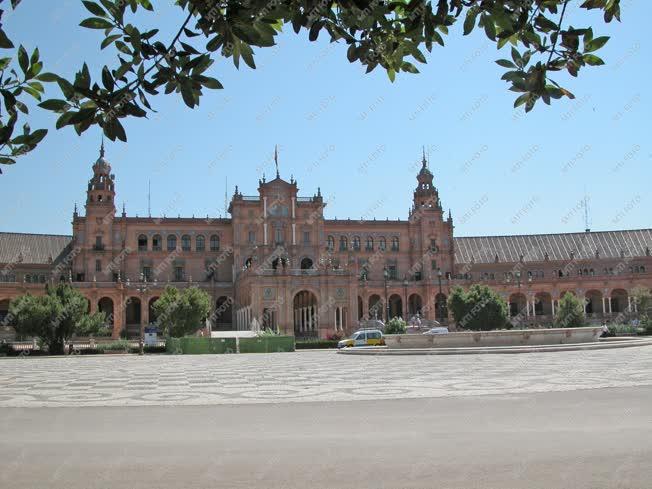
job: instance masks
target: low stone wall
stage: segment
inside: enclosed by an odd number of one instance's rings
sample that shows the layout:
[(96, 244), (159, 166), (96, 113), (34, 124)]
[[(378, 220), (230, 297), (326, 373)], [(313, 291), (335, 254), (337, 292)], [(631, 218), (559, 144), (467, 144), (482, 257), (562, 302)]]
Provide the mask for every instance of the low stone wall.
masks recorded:
[(244, 338), (219, 338), (197, 337), (169, 338), (166, 343), (166, 352), (174, 354), (214, 354), (235, 353), (239, 351), (241, 353), (262, 353), (294, 351), (295, 345), (293, 336), (262, 336), (264, 337)]
[(580, 328), (561, 328), (472, 332), (456, 332), (440, 335), (406, 334), (384, 336), (386, 344), (390, 349), (429, 348), (447, 348), (534, 345), (554, 345), (563, 344), (586, 343), (598, 341), (601, 334), (601, 327), (584, 327)]

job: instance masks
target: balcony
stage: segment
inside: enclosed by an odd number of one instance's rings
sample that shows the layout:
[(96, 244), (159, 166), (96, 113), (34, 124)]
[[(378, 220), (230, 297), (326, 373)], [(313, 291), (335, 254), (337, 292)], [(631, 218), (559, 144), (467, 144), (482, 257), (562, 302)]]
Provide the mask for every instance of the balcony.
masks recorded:
[(106, 249), (105, 245), (103, 244), (96, 244), (98, 243), (94, 244), (92, 248), (94, 252), (95, 251), (105, 251)]

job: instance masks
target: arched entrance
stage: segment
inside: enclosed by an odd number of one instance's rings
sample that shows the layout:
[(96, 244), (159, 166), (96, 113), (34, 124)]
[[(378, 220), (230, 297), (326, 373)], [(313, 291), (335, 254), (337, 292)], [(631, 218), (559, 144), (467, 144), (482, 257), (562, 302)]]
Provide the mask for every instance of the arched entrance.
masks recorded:
[(216, 304), (213, 325), (215, 330), (228, 330), (232, 329), (232, 306), (233, 302), (228, 296), (222, 296), (217, 299)]
[(369, 296), (369, 319), (382, 319), (384, 315), (383, 312), (383, 303), (380, 296), (376, 294)]
[(422, 314), (422, 300), (420, 294), (411, 294), (408, 299), (408, 310), (410, 318), (418, 314), (421, 316)]
[(524, 315), (526, 314), (527, 300), (524, 294), (520, 293), (516, 293), (511, 295), (509, 299), (509, 311), (511, 318), (520, 315), (518, 314)]
[(603, 312), (602, 307), (602, 292), (595, 290), (587, 291), (585, 298), (585, 312), (589, 315), (598, 314)]
[(448, 318), (447, 299), (446, 295), (442, 293), (438, 293), (435, 298), (435, 316), (437, 321), (442, 321)]
[(402, 300), (400, 296), (396, 294), (394, 294), (389, 297), (389, 319), (398, 317), (402, 317), (403, 312), (402, 304)]
[(301, 260), (300, 265), (301, 270), (308, 270), (313, 268), (313, 262), (311, 258), (306, 257)]
[(545, 292), (540, 292), (535, 295), (535, 316), (552, 316), (552, 298), (550, 294)]
[(318, 306), (316, 296), (310, 291), (304, 290), (297, 293), (294, 298), (293, 303), (294, 331), (296, 337), (314, 337), (318, 336)]
[(626, 291), (622, 289), (614, 289), (611, 294), (611, 313), (622, 313), (627, 311), (628, 307), (628, 295)]
[(106, 324), (110, 325), (114, 325), (114, 304), (112, 299), (108, 297), (102, 297), (98, 302), (98, 311), (104, 313), (106, 317)]
[(154, 305), (159, 298), (160, 297), (154, 297), (149, 300), (148, 307), (149, 324), (153, 324), (157, 322), (157, 317), (155, 312)]
[(126, 308), (125, 312), (126, 318), (126, 330), (128, 338), (139, 337), (141, 332), (141, 300), (136, 297), (129, 297), (126, 302)]
[(10, 300), (8, 299), (2, 299), (4, 300), (0, 300), (0, 324), (3, 324), (6, 317), (7, 317), (9, 310)]

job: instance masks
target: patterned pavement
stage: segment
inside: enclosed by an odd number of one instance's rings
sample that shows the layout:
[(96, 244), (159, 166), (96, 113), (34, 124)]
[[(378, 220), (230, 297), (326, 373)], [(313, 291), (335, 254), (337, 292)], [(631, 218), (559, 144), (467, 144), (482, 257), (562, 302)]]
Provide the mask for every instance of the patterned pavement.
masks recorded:
[(0, 407), (55, 407), (236, 404), (389, 399), (515, 394), (615, 387), (652, 386), (652, 345), (626, 349), (498, 355), (368, 357), (337, 354), (333, 351), (305, 351), (292, 353), (223, 355), (150, 355), (142, 357), (131, 355), (78, 356), (54, 358), (0, 358)]

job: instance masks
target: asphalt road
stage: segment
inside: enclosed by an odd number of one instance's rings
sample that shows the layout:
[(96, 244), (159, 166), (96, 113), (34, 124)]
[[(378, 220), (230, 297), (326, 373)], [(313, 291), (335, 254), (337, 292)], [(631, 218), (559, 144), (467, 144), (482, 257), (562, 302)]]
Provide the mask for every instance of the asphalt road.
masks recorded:
[(1, 488), (218, 488), (434, 488), (649, 489), (652, 484), (652, 387), (632, 387), (529, 394), (422, 399), (200, 406), (168, 406), (53, 408), (3, 408), (0, 420), (0, 459), (2, 463)]

